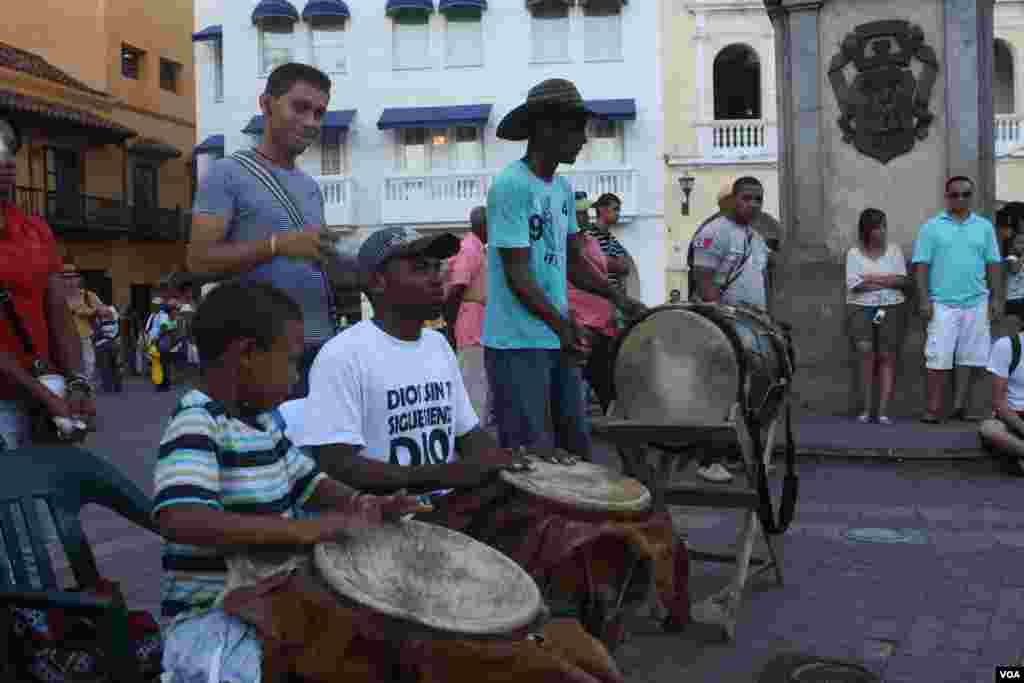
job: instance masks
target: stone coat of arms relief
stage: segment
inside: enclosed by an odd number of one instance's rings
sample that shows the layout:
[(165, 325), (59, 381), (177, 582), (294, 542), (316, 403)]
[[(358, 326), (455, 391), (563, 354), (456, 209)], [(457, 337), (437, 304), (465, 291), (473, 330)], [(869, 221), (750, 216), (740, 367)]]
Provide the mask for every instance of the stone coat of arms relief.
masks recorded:
[[(838, 123), (843, 133), (843, 142), (852, 143), (859, 152), (884, 164), (912, 150), (917, 140), (925, 140), (934, 117), (929, 108), (933, 88), (938, 71), (938, 63), (934, 50), (925, 43), (921, 27), (904, 20), (883, 20), (860, 25), (844, 38), (839, 53), (832, 58), (829, 68), (829, 79), (841, 111)], [(844, 72), (852, 61), (858, 73), (850, 84)], [(914, 59), (921, 64), (919, 77), (910, 67)]]

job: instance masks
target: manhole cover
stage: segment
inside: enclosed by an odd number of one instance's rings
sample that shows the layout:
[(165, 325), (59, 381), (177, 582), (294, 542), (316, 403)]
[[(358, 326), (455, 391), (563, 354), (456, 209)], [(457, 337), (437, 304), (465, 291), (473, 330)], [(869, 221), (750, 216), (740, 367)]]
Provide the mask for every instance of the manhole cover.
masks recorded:
[(764, 669), (758, 678), (756, 683), (882, 683), (878, 676), (859, 664), (837, 660), (795, 655), (782, 655), (772, 660)]
[(928, 536), (924, 530), (908, 528), (895, 529), (889, 528), (854, 528), (845, 532), (845, 537), (852, 541), (864, 543), (898, 544), (898, 543), (923, 545), (928, 543)]

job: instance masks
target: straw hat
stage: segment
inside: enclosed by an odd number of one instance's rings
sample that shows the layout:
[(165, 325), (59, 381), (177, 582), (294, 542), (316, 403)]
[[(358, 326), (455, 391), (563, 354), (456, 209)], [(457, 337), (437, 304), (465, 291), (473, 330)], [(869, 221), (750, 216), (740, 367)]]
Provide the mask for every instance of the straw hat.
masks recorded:
[(593, 116), (600, 115), (587, 108), (581, 95), (575, 85), (570, 81), (563, 79), (548, 79), (530, 89), (526, 101), (505, 115), (497, 129), (497, 137), (506, 140), (519, 141), (529, 139), (531, 119), (540, 112), (555, 109), (563, 110), (566, 114), (577, 114)]

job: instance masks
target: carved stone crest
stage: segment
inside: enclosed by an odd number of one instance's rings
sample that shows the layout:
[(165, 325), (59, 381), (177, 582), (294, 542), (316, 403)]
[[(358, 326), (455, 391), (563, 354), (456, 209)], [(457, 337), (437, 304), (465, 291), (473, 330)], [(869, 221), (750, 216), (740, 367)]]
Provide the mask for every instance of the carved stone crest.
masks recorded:
[[(925, 139), (934, 116), (928, 108), (938, 69), (935, 51), (924, 43), (924, 35), (921, 27), (902, 20), (883, 20), (860, 25), (843, 39), (840, 52), (832, 58), (829, 68), (829, 78), (841, 111), (838, 123), (843, 133), (843, 141), (854, 145), (858, 151), (885, 164), (894, 158), (912, 151), (916, 141)], [(844, 70), (852, 62), (858, 72), (852, 83), (848, 83)], [(920, 77), (916, 76), (909, 66), (914, 59), (921, 63)]]

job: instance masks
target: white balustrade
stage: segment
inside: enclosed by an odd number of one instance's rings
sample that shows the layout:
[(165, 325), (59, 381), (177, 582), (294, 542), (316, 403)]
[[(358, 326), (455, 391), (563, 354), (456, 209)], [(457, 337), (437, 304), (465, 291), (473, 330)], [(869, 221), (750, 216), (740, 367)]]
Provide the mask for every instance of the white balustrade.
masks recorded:
[(429, 223), (462, 222), (468, 221), (469, 213), (476, 206), (486, 204), (487, 193), (494, 176), (489, 172), (481, 172), (423, 176), (397, 176), (386, 178), (383, 185), (381, 215), (384, 223), (420, 222)]
[(324, 199), (324, 205), (325, 221), (329, 227), (351, 226), (355, 225), (353, 181), (351, 177), (337, 175), (335, 176), (316, 176), (315, 178), (321, 189)]
[(1024, 116), (1017, 114), (1000, 114), (995, 117), (994, 130), (995, 153), (997, 157), (1006, 155), (1017, 150), (1024, 141)]
[(778, 146), (777, 141), (778, 131), (777, 126), (764, 120), (718, 120), (697, 124), (698, 136), (702, 157), (725, 160), (755, 158), (776, 158)]

